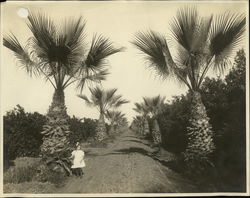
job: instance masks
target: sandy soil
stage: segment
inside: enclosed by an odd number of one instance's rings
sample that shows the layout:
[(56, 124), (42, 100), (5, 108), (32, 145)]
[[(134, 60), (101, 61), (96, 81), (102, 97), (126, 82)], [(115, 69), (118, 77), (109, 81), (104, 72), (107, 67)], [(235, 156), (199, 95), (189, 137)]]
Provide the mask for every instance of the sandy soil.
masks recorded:
[[(85, 160), (86, 166), (84, 169), (84, 174), (83, 178), (78, 178), (74, 176), (71, 177), (63, 188), (59, 189), (58, 193), (171, 193), (194, 192), (198, 191), (197, 187), (187, 180), (158, 161), (151, 157), (151, 153), (155, 151), (149, 146), (148, 141), (138, 138), (132, 131), (128, 130), (114, 140), (114, 142), (109, 144), (107, 148), (85, 148), (86, 156)], [(172, 157), (171, 154), (165, 151), (165, 157)]]

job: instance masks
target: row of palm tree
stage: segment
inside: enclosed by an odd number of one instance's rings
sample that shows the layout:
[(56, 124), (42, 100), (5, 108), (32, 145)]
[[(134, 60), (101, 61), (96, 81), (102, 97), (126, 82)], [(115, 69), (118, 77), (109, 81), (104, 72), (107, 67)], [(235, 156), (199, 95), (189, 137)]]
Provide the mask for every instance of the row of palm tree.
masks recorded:
[(171, 43), (174, 48), (170, 49), (167, 40), (162, 34), (152, 31), (138, 32), (132, 44), (139, 49), (143, 53), (148, 66), (155, 70), (157, 75), (165, 79), (171, 78), (182, 84), (186, 85), (191, 93), (192, 97), (191, 115), (187, 129), (188, 145), (184, 155), (184, 160), (189, 164), (196, 168), (193, 164), (199, 164), (208, 162), (211, 155), (215, 147), (213, 139), (213, 133), (205, 107), (202, 102), (200, 92), (201, 85), (209, 70), (212, 68), (222, 73), (230, 64), (229, 58), (237, 48), (244, 35), (246, 22), (246, 16), (227, 13), (217, 16), (203, 17), (199, 15), (197, 9), (192, 7), (180, 9), (170, 24), (172, 36), (170, 37)]
[(121, 112), (122, 111), (112, 110), (108, 110), (106, 113), (106, 117), (110, 123), (110, 128), (108, 133), (110, 134), (117, 133), (119, 128), (123, 127), (127, 127), (128, 125), (128, 121), (125, 116), (126, 115)]
[[(162, 112), (160, 111), (162, 110), (164, 105), (165, 97), (158, 95), (159, 96), (151, 97), (143, 97), (143, 102), (139, 103), (135, 103), (135, 108), (132, 108), (140, 115), (135, 117), (132, 124), (134, 124), (137, 129), (139, 129), (139, 131), (142, 135), (146, 135), (151, 134), (153, 139), (154, 144), (160, 147), (162, 142), (161, 134), (159, 125), (157, 119), (157, 115)], [(152, 121), (152, 129), (150, 133), (149, 120), (150, 118)]]
[[(145, 56), (148, 66), (152, 67), (160, 77), (164, 79), (171, 78), (187, 86), (192, 95), (192, 102), (190, 124), (187, 129), (188, 139), (188, 145), (184, 157), (187, 162), (207, 160), (215, 148), (213, 141), (213, 133), (205, 107), (202, 102), (200, 95), (200, 87), (210, 68), (212, 68), (221, 72), (229, 65), (229, 58), (243, 38), (245, 30), (246, 19), (244, 15), (239, 15), (227, 13), (217, 16), (201, 17), (195, 8), (184, 8), (179, 10), (176, 16), (172, 21), (170, 25), (172, 34), (171, 40), (174, 48), (170, 49), (166, 38), (161, 34), (153, 31), (139, 32), (136, 34), (132, 44), (140, 50)], [(76, 87), (81, 93), (86, 85), (92, 86), (95, 83), (99, 83), (105, 79), (108, 73), (106, 60), (110, 56), (122, 51), (123, 48), (114, 47), (113, 43), (107, 38), (101, 35), (95, 35), (92, 40), (89, 46), (86, 42), (85, 27), (86, 23), (81, 17), (77, 20), (73, 19), (67, 19), (63, 24), (56, 26), (54, 22), (44, 14), (40, 13), (36, 14), (29, 12), (27, 24), (32, 34), (25, 45), (21, 45), (17, 38), (14, 35), (4, 36), (3, 41), (4, 46), (13, 51), (20, 65), (26, 70), (29, 75), (43, 76), (55, 89), (52, 102), (47, 115), (48, 121), (44, 129), (44, 140), (41, 148), (42, 152), (45, 156), (61, 156), (68, 148), (69, 143), (67, 138), (70, 133), (67, 121), (67, 115), (64, 96), (64, 90), (72, 84), (76, 82)], [(98, 107), (100, 112), (99, 127), (99, 131), (103, 131), (103, 118), (104, 104), (101, 108), (93, 95), (90, 100), (85, 96), (82, 98), (88, 103)], [(102, 101), (115, 93), (114, 89), (102, 94), (99, 88), (95, 88), (90, 91), (97, 96)], [(103, 139), (104, 133), (99, 133), (98, 139)], [(137, 109), (143, 113), (143, 108), (138, 104)], [(113, 105), (106, 103), (107, 107)]]
[(145, 131), (144, 126), (144, 120), (142, 116), (138, 115), (134, 117), (133, 116), (132, 124), (131, 122), (130, 129), (131, 129), (136, 132), (140, 134), (142, 137), (144, 134), (144, 129)]
[(108, 111), (108, 110), (117, 108), (124, 104), (130, 102), (121, 98), (123, 97), (120, 95), (116, 95), (116, 93), (117, 89), (112, 89), (104, 90), (104, 89), (100, 87), (96, 87), (94, 88), (90, 88), (91, 96), (89, 99), (86, 95), (77, 95), (82, 99), (83, 99), (88, 106), (96, 108), (99, 112), (100, 116), (99, 117), (96, 135), (95, 140), (100, 141), (104, 140), (107, 136), (107, 132), (105, 124), (105, 119), (104, 121), (106, 114), (111, 121), (111, 127), (113, 128), (114, 124), (113, 117), (112, 118), (112, 113), (115, 116), (124, 116), (124, 114), (115, 115), (114, 114), (114, 112), (113, 112)]

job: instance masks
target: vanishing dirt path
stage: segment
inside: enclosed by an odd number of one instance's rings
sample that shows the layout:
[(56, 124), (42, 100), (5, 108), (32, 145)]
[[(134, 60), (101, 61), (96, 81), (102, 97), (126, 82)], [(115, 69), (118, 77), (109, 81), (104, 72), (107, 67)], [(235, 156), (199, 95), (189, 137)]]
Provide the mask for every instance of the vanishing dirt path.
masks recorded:
[(149, 145), (147, 141), (139, 139), (132, 131), (128, 130), (114, 140), (114, 142), (109, 144), (107, 148), (85, 149), (86, 153), (86, 166), (84, 170), (85, 175), (81, 178), (71, 177), (63, 188), (59, 189), (59, 193), (171, 193), (192, 192), (196, 192), (197, 188), (189, 181), (183, 178), (179, 175), (148, 155), (154, 151)]

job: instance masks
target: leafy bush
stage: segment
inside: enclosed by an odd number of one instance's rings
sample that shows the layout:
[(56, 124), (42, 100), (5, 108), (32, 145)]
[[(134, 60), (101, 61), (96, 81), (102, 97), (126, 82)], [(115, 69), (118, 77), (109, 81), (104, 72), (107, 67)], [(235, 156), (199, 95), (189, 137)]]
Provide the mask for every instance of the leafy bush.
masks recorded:
[(214, 128), (215, 136), (216, 150), (214, 154), (214, 163), (220, 175), (220, 181), (219, 185), (226, 191), (245, 191), (246, 183), (246, 131), (246, 99), (245, 101), (246, 93), (245, 73), (246, 61), (244, 49), (237, 52), (234, 66), (226, 77), (224, 81), (220, 79), (206, 79), (203, 86), (203, 100), (208, 110), (208, 114), (211, 119), (211, 123)]
[(97, 123), (97, 120), (92, 119), (88, 118), (79, 119), (74, 116), (73, 116), (69, 121), (71, 133), (70, 138), (70, 142), (75, 145), (76, 142), (81, 142), (85, 141), (90, 138), (95, 136)]
[(185, 133), (188, 122), (190, 110), (190, 97), (188, 96), (180, 95), (182, 96), (177, 96), (173, 97), (173, 100), (171, 104), (166, 104), (164, 109), (162, 113), (158, 115), (157, 119), (158, 119), (162, 136), (162, 146), (166, 149), (177, 154), (178, 154), (184, 151), (186, 147), (187, 143), (186, 135)]
[(38, 168), (39, 172), (34, 176), (34, 180), (40, 182), (48, 182), (56, 185), (57, 186), (63, 186), (67, 178), (67, 177), (64, 171), (63, 170), (59, 171), (60, 170), (54, 170), (50, 167), (46, 165), (41, 162), (41, 163)]
[(23, 108), (18, 104), (14, 109), (10, 111), (5, 115), (3, 119), (4, 125), (4, 160), (6, 165), (9, 160), (13, 160), (17, 157), (21, 157), (25, 156), (34, 157), (38, 156), (40, 151), (40, 146), (42, 143), (42, 136), (41, 134), (42, 128), (46, 120), (46, 117), (36, 112), (34, 113), (29, 113), (25, 112)]

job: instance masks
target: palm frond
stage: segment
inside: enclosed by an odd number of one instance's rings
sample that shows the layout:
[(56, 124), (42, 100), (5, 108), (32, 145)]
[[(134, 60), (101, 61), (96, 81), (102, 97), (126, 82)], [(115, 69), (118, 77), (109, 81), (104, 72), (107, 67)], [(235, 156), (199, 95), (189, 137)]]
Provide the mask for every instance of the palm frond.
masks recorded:
[(121, 97), (118, 98), (120, 99), (116, 99), (118, 100), (114, 99), (115, 100), (117, 101), (114, 102), (114, 106), (115, 108), (119, 107), (124, 104), (129, 103), (129, 101), (125, 99), (121, 99)]
[(34, 37), (31, 39), (34, 50), (38, 57), (42, 59), (44, 61), (48, 63), (49, 63), (51, 59), (52, 58), (47, 55), (52, 54), (48, 52), (52, 49), (52, 51), (56, 49), (56, 35), (57, 31), (55, 26), (52, 20), (44, 13), (35, 12), (29, 11), (28, 22), (27, 24), (29, 28), (33, 34)]
[[(175, 59), (178, 68), (175, 68), (175, 72), (178, 82), (184, 82), (190, 89), (194, 88), (197, 84), (199, 80), (199, 75), (201, 68), (205, 67), (207, 61), (209, 57), (208, 49), (208, 39), (209, 31), (211, 27), (213, 16), (209, 17), (203, 17), (199, 16), (196, 7), (184, 7), (178, 11), (177, 16), (172, 20), (171, 26), (172, 38), (176, 41), (177, 45), (177, 55)], [(188, 82), (187, 77), (189, 80)]]
[[(51, 71), (51, 75), (55, 75), (61, 73), (62, 82), (65, 75), (73, 75), (75, 71), (76, 66), (78, 66), (84, 54), (84, 40), (85, 36), (84, 32), (85, 26), (85, 21), (83, 21), (81, 17), (76, 20), (74, 19), (67, 19), (63, 25), (56, 29), (56, 27), (51, 18), (50, 18), (44, 13), (37, 13), (30, 12), (28, 19), (28, 26), (33, 34), (33, 37), (30, 38), (29, 41), (33, 49), (33, 53), (44, 62), (48, 64), (44, 65), (48, 67)], [(56, 62), (58, 64), (52, 64)]]
[(180, 9), (179, 9), (176, 16), (171, 23), (171, 30), (173, 38), (186, 50), (190, 52), (194, 51), (195, 43), (196, 36), (198, 36), (198, 32), (197, 31), (200, 25), (201, 18), (199, 16), (196, 8), (194, 7), (185, 7)]
[[(127, 100), (122, 99), (121, 95), (115, 95), (117, 89), (111, 89), (105, 90), (102, 88), (98, 86), (94, 88), (90, 88), (91, 96), (91, 100), (92, 106), (93, 106), (97, 107), (100, 112), (104, 114), (105, 114), (105, 112), (111, 108), (116, 108), (128, 102)], [(82, 99), (86, 100), (85, 98)]]
[(149, 110), (145, 104), (146, 103), (134, 103), (135, 107), (135, 108), (132, 109), (143, 116), (147, 115), (149, 112)]
[(149, 67), (153, 68), (156, 71), (157, 75), (158, 75), (164, 79), (171, 74), (171, 71), (174, 66), (175, 68), (175, 65), (172, 59), (172, 57), (169, 51), (167, 43), (163, 35), (160, 34), (153, 31), (149, 31), (147, 32), (138, 32), (135, 36), (135, 38), (133, 42), (132, 40), (132, 44), (142, 52), (145, 54), (145, 59), (147, 62)]
[(94, 101), (95, 104), (98, 105), (101, 103), (103, 103), (104, 94), (104, 90), (100, 87), (98, 86), (94, 88), (90, 88), (91, 95), (92, 101)]
[(12, 51), (17, 59), (17, 60), (21, 67), (25, 69), (28, 74), (31, 75), (33, 74), (38, 75), (39, 73), (38, 67), (39, 63), (37, 63), (32, 60), (31, 59), (30, 53), (28, 52), (27, 48), (22, 46), (16, 37), (12, 34), (11, 36), (5, 36), (3, 39), (3, 45)]
[(165, 97), (163, 97), (159, 95), (158, 96), (152, 97), (143, 97), (144, 107), (148, 112), (152, 113), (153, 116), (156, 116), (161, 110), (165, 100)]
[(234, 14), (230, 14), (229, 12), (224, 14), (217, 17), (216, 18), (213, 23), (212, 26), (209, 39), (210, 39), (210, 52), (212, 57), (213, 55), (215, 59), (214, 62), (214, 69), (223, 72), (224, 70), (228, 65), (228, 59), (232, 53), (238, 46), (242, 40), (244, 35), (246, 24), (246, 17), (242, 14), (243, 15)]
[(107, 110), (105, 115), (108, 120), (109, 120), (112, 125), (121, 125), (127, 122), (127, 119), (125, 117), (125, 113), (124, 115), (121, 111)]
[(83, 99), (88, 106), (93, 106), (93, 102), (89, 100), (87, 96), (83, 95), (79, 95), (81, 94), (77, 95), (79, 98)]
[(106, 109), (113, 108), (117, 108), (121, 106), (123, 104), (128, 103), (128, 101), (124, 99), (123, 100), (121, 95), (117, 95), (115, 94), (117, 90), (118, 89), (114, 88), (112, 89), (106, 90), (105, 92), (105, 96), (103, 102), (104, 100), (104, 108)]
[(102, 68), (105, 64), (105, 61), (108, 56), (109, 58), (109, 56), (122, 51), (124, 49), (122, 48), (115, 48), (110, 40), (101, 35), (94, 35), (92, 40), (90, 49), (86, 58), (85, 63), (87, 67), (93, 70), (97, 70), (102, 69)]
[(93, 83), (101, 83), (101, 81), (105, 80), (107, 75), (109, 74), (108, 70), (107, 69), (103, 69), (95, 72), (89, 71), (87, 71), (83, 72), (83, 70), (78, 78), (77, 76), (77, 84), (76, 89), (80, 90), (80, 92), (81, 94), (84, 88), (85, 84), (88, 84), (91, 88), (93, 85)]
[(112, 88), (114, 89), (110, 89), (105, 92), (106, 96), (106, 101), (109, 102), (113, 101), (113, 99), (117, 90), (117, 88)]
[(86, 36), (85, 32), (85, 28), (86, 22), (81, 18), (83, 17), (80, 17), (76, 20), (72, 18), (66, 20), (61, 32), (57, 39), (57, 45), (60, 46), (66, 46), (68, 50), (67, 61), (69, 61), (65, 65), (67, 68), (67, 65), (70, 72), (73, 69), (70, 67), (74, 67), (73, 68), (80, 63), (85, 52), (86, 45), (85, 40)]

